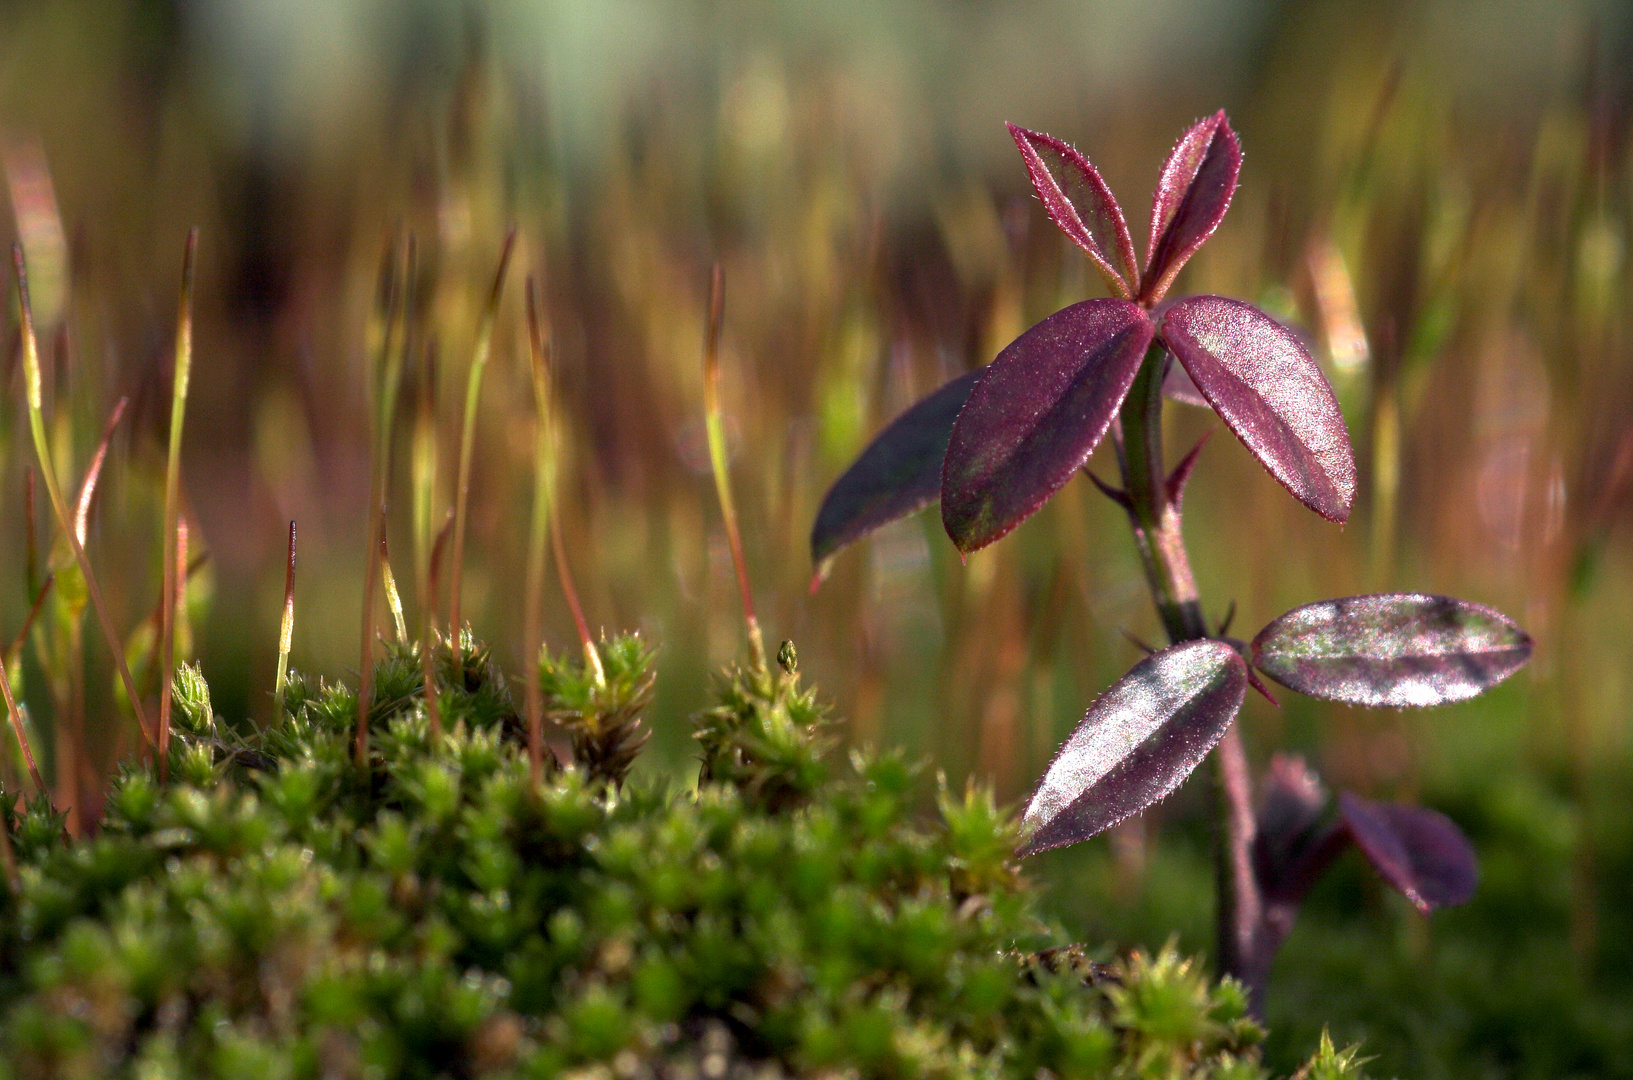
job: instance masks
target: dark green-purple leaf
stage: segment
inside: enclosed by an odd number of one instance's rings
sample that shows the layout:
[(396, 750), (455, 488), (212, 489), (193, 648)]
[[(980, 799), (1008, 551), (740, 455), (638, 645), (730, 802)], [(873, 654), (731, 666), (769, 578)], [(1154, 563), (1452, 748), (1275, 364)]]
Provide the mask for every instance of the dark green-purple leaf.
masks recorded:
[(1177, 302), (1164, 313), (1161, 332), (1164, 342), (1180, 361), (1199, 392), (1254, 455), (1296, 498), (1327, 519), (1341, 523), (1348, 518), (1356, 487), (1356, 471), (1346, 426), (1329, 383), (1296, 335), (1248, 303), (1215, 296), (1195, 296)]
[(1026, 807), (1023, 825), (1026, 837), (1018, 852), (1024, 856), (1085, 840), (1167, 796), (1191, 773), (1223, 735), (1242, 704), (1247, 683), (1245, 663), (1228, 644), (1214, 640), (1197, 640), (1176, 645), (1145, 658), (1098, 698), (1051, 762)]
[(811, 552), (815, 575), (813, 586), (823, 578), (837, 551), (884, 525), (933, 503), (940, 495), (942, 464), (954, 423), (984, 369), (978, 369), (955, 378), (902, 413), (884, 428), (826, 493), (811, 533)]
[(1437, 705), (1471, 698), (1509, 677), (1530, 659), (1531, 638), (1505, 615), (1481, 605), (1442, 596), (1405, 593), (1357, 596), (1313, 603), (1287, 612), (1263, 628), (1252, 642), (1253, 665), (1277, 682), (1311, 696), (1354, 704), (1397, 707)]
[(1131, 299), (1138, 280), (1138, 269), (1126, 220), (1113, 195), (1091, 163), (1073, 147), (1049, 135), (1006, 124), (1022, 156), (1033, 185), (1051, 220), (1087, 254), (1116, 297)]
[(1240, 145), (1222, 110), (1195, 125), (1183, 135), (1164, 164), (1154, 195), (1147, 263), (1140, 289), (1140, 300), (1148, 306), (1160, 301), (1185, 263), (1217, 227), (1226, 212), (1236, 188), (1241, 162)]
[(1328, 802), (1328, 795), (1319, 778), (1301, 756), (1278, 754), (1273, 757), (1261, 785), (1260, 803), (1257, 811), (1253, 853), (1256, 875), (1265, 894), (1278, 899), (1301, 899), (1296, 881), (1301, 864), (1320, 841), (1320, 827)]
[(1386, 882), (1399, 891), (1425, 915), (1437, 907), (1461, 905), (1472, 898), (1478, 881), (1478, 863), (1473, 847), (1453, 821), (1436, 811), (1412, 805), (1372, 802), (1348, 792), (1339, 793), (1340, 817), (1355, 843)]
[(1041, 506), (1083, 465), (1110, 425), (1130, 387), (1154, 332), (1144, 310), (1128, 300), (1100, 299), (1074, 304), (1038, 322), (1002, 351), (972, 391), (952, 430), (940, 484), (945, 529), (961, 551), (969, 552), (995, 542)]

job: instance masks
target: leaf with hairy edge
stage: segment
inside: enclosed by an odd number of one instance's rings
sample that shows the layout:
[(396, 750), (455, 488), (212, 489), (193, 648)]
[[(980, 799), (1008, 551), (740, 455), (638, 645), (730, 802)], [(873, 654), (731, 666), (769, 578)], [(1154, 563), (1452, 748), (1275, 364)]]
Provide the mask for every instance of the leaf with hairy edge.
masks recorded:
[(1478, 881), (1477, 857), (1469, 841), (1452, 821), (1436, 811), (1412, 805), (1372, 802), (1348, 792), (1339, 793), (1340, 817), (1355, 843), (1386, 882), (1399, 891), (1425, 915), (1438, 907), (1462, 905), (1472, 898)]
[(972, 551), (998, 540), (1041, 506), (1081, 467), (1104, 435), (1132, 383), (1154, 332), (1144, 310), (1128, 300), (1100, 299), (1074, 304), (1038, 322), (1003, 350), (974, 389), (954, 425), (943, 468), (941, 483), (942, 517), (947, 532), (962, 553)]
[(1240, 145), (1223, 110), (1197, 123), (1183, 135), (1164, 164), (1154, 195), (1146, 271), (1140, 287), (1140, 301), (1150, 306), (1162, 298), (1185, 263), (1218, 226), (1228, 208), (1237, 185), (1241, 162)]
[(1527, 662), (1533, 645), (1528, 635), (1505, 615), (1481, 605), (1442, 596), (1406, 593), (1365, 595), (1318, 602), (1290, 610), (1263, 628), (1252, 642), (1253, 664), (1282, 685), (1309, 695), (1352, 704), (1399, 707), (1437, 705), (1471, 698), (1507, 678)]
[(1227, 643), (1206, 639), (1180, 643), (1145, 658), (1098, 698), (1051, 762), (1026, 807), (1022, 826), (1028, 834), (1018, 853), (1024, 856), (1085, 840), (1155, 803), (1175, 790), (1222, 737), (1242, 704), (1247, 683), (1247, 666)]
[[(1049, 135), (1006, 124), (1025, 162), (1032, 183), (1051, 220), (1087, 254), (1116, 296), (1131, 300), (1138, 280), (1138, 269), (1126, 219), (1110, 190), (1092, 164), (1073, 147)], [(1115, 266), (1106, 251), (1110, 250), (1117, 261)]]
[(1329, 383), (1296, 335), (1248, 303), (1215, 296), (1194, 296), (1175, 303), (1163, 316), (1161, 335), (1202, 395), (1252, 453), (1296, 498), (1325, 518), (1342, 524), (1348, 518), (1356, 487), (1356, 469), (1346, 426)]
[(834, 555), (842, 548), (886, 524), (934, 503), (940, 495), (942, 465), (953, 425), (984, 368), (957, 377), (906, 410), (880, 432), (825, 495), (811, 533), (811, 554), (816, 573), (813, 585), (825, 577)]

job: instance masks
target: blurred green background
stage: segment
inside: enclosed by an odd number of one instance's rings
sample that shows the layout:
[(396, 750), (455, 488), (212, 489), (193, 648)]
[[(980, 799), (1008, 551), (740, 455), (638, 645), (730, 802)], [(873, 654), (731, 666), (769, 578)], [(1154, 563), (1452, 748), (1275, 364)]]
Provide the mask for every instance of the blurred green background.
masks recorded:
[[(792, 637), (856, 742), (898, 743), (1018, 800), (1092, 697), (1139, 656), (1124, 635), (1159, 636), (1121, 511), (1078, 483), (1002, 543), (961, 564), (930, 513), (892, 527), (846, 554), (814, 596), (805, 539), (823, 490), (885, 420), (948, 378), (988, 359), (1031, 322), (1103, 287), (1035, 205), (1003, 120), (1068, 138), (1097, 162), (1142, 237), (1156, 168), (1185, 123), (1225, 106), (1247, 155), (1232, 213), (1178, 285), (1252, 299), (1305, 331), (1343, 401), (1363, 478), (1356, 516), (1341, 530), (1302, 510), (1228, 437), (1209, 444), (1187, 502), (1187, 533), (1209, 611), (1237, 602), (1239, 633), (1307, 600), (1383, 588), (1447, 592), (1501, 607), (1537, 638), (1533, 665), (1487, 699), (1410, 715), (1251, 699), (1241, 719), (1256, 764), (1278, 747), (1304, 752), (1334, 786), (1429, 803), (1456, 818), (1481, 849), (1484, 877), (1476, 902), (1423, 923), (1349, 860), (1316, 894), (1286, 946), (1271, 994), (1272, 1060), (1288, 1068), (1327, 1023), (1339, 1041), (1362, 1039), (1383, 1076), (1633, 1076), (1632, 602), (1633, 406), (1633, 12), (1626, 4), (1487, 0), (1356, 4), (1315, 0), (903, 0), (899, 2), (272, 0), (125, 2), (0, 3), (0, 139), (10, 211), (0, 230), (27, 245), (65, 483), (76, 483), (115, 398), (131, 397), (92, 519), (89, 547), (119, 626), (139, 629), (158, 600), (164, 428), (183, 235), (201, 227), (195, 368), (184, 455), (186, 511), (195, 555), (192, 645), (230, 719), (269, 716), (288, 519), (301, 526), (294, 666), (340, 677), (356, 662), (366, 515), (365, 335), (384, 238), (410, 229), (421, 252), (419, 334), (399, 433), (391, 548), (414, 614), (407, 451), (417, 385), (434, 357), (442, 504), (450, 501), (459, 402), (478, 311), (508, 225), (521, 237), (483, 398), (465, 582), (465, 614), (518, 673), (533, 420), (522, 320), (522, 271), (545, 292), (565, 431), (561, 515), (591, 625), (639, 628), (662, 647), (652, 769), (675, 768), (690, 755), (685, 716), (704, 702), (706, 673), (741, 647), (731, 570), (707, 469), (700, 409), (708, 266), (725, 264), (727, 416), (751, 570), (769, 638)], [(1211, 871), (1201, 783), (1105, 838), (1035, 861), (1062, 918), (1088, 941), (1210, 948)], [(63, 666), (25, 647), (21, 679), (49, 769), (106, 770), (135, 737), (115, 716), (107, 650), (56, 598), (37, 635)], [(0, 638), (9, 639), (29, 608), (24, 469), (29, 462), (13, 291), (1, 326), (10, 406), (0, 417)], [(546, 593), (548, 639), (561, 648), (573, 633), (554, 583)], [(1207, 415), (1173, 407), (1170, 446), (1202, 433)], [(62, 751), (56, 716), (87, 716), (87, 745)]]

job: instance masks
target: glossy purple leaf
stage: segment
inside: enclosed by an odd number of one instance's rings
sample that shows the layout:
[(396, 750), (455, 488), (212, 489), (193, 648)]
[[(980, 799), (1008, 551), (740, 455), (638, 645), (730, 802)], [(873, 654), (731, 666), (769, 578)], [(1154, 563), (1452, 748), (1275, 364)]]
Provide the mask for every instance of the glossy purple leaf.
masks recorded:
[(1366, 595), (1318, 602), (1288, 611), (1263, 628), (1252, 642), (1253, 665), (1277, 682), (1311, 696), (1360, 705), (1401, 707), (1437, 705), (1471, 698), (1509, 677), (1530, 659), (1531, 638), (1505, 615), (1481, 605), (1441, 596), (1403, 593)]
[(985, 369), (978, 369), (955, 378), (909, 408), (885, 427), (827, 492), (816, 518), (811, 535), (811, 553), (817, 581), (825, 576), (832, 559), (840, 549), (888, 523), (932, 504), (940, 496), (942, 464), (955, 420)]
[(1022, 156), (1033, 185), (1051, 220), (1087, 254), (1116, 297), (1131, 299), (1139, 279), (1134, 250), (1125, 217), (1107, 185), (1089, 161), (1073, 147), (1049, 135), (1006, 124)]
[(1296, 335), (1250, 304), (1215, 296), (1194, 296), (1178, 302), (1164, 313), (1161, 334), (1202, 395), (1267, 470), (1304, 504), (1330, 520), (1341, 523), (1348, 518), (1356, 487), (1356, 471), (1347, 429), (1330, 385)]
[(1146, 657), (1098, 698), (1051, 762), (1025, 809), (1023, 828), (1027, 835), (1018, 853), (1027, 855), (1085, 840), (1167, 796), (1191, 773), (1223, 735), (1242, 704), (1247, 683), (1245, 664), (1229, 645), (1214, 639), (1184, 642)]
[(1436, 811), (1412, 805), (1372, 802), (1348, 792), (1339, 793), (1340, 817), (1355, 843), (1386, 882), (1399, 891), (1425, 915), (1437, 907), (1461, 905), (1472, 898), (1478, 881), (1478, 863), (1473, 847), (1453, 821)]
[(960, 551), (970, 552), (997, 540), (1034, 512), (1079, 470), (1104, 435), (1130, 387), (1154, 332), (1144, 310), (1128, 300), (1098, 299), (1071, 305), (1035, 324), (1001, 352), (972, 391), (953, 428), (943, 468), (941, 492), (943, 523)]
[(1183, 135), (1164, 164), (1154, 195), (1147, 263), (1140, 290), (1140, 300), (1149, 306), (1160, 300), (1186, 262), (1217, 227), (1226, 212), (1237, 185), (1241, 162), (1240, 145), (1222, 110), (1196, 124)]

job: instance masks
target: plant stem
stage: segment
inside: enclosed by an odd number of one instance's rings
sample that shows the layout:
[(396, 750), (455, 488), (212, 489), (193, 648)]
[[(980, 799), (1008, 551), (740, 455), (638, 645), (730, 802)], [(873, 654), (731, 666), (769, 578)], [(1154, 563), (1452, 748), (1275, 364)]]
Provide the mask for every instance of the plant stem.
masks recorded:
[(402, 365), (402, 352), (406, 352), (414, 273), (415, 250), (411, 236), (408, 245), (406, 270), (400, 265), (395, 239), (388, 241), (382, 262), (376, 324), (372, 329), (368, 371), (373, 411), (371, 419), (371, 475), (360, 654), (361, 653), (354, 748), (355, 763), (362, 772), (368, 765), (368, 718), (372, 705), (375, 625), (375, 586), (382, 553), (390, 469), (391, 430), (396, 408), (396, 396)]
[(467, 380), (457, 477), (449, 607), (450, 644), (455, 672), (461, 671), (462, 568), (468, 512), (468, 500), (476, 418), (481, 392), (483, 374), (491, 349), (491, 343), (507, 270), (517, 234), (513, 227), (506, 235), (489, 298), (478, 323), (475, 346)]
[(160, 782), (167, 780), (174, 654), (175, 598), (177, 592), (176, 537), (180, 478), (180, 454), (192, 359), (192, 295), (198, 233), (196, 226), (188, 232), (185, 248), (174, 357), (173, 386), (167, 459), (163, 527), (163, 556), (162, 591), (165, 598), (161, 620), (158, 752)]
[(541, 598), (553, 492), (553, 466), (549, 364), (550, 340), (541, 319), (537, 288), (533, 277), (528, 277), (526, 293), (531, 370), (536, 410), (533, 507), (527, 554), (524, 619), (524, 671), (531, 780), (536, 787), (542, 780), (544, 759), (543, 702), (538, 667), (541, 644)]
[[(1162, 343), (1152, 345), (1121, 410), (1120, 460), (1129, 516), (1154, 602), (1171, 643), (1209, 637), (1183, 539), (1180, 506), (1172, 497), (1164, 466), (1162, 428), (1162, 382), (1168, 360)], [(1216, 844), (1218, 965), (1221, 974), (1237, 978), (1248, 986), (1256, 1013), (1260, 1013), (1270, 954), (1259, 947), (1264, 923), (1264, 909), (1251, 858), (1255, 827), (1250, 778), (1239, 728), (1232, 723), (1214, 751), (1218, 824)]]
[(21, 332), (26, 390), (31, 434), (43, 479), (55, 514), (85, 579), (85, 585), (144, 741), (151, 747), (154, 735), (147, 726), (146, 715), (125, 658), (123, 643), (113, 624), (83, 546), (79, 541), (58, 483), (44, 424), (42, 382), (23, 252), (20, 245), (13, 245), (13, 259), (18, 287), (22, 323)]
[(766, 670), (766, 658), (762, 634), (754, 609), (730, 480), (727, 448), (720, 396), (719, 344), (723, 318), (724, 290), (723, 268), (717, 262), (712, 271), (704, 386), (707, 439), (712, 469), (743, 609), (752, 668), (762, 676)]

